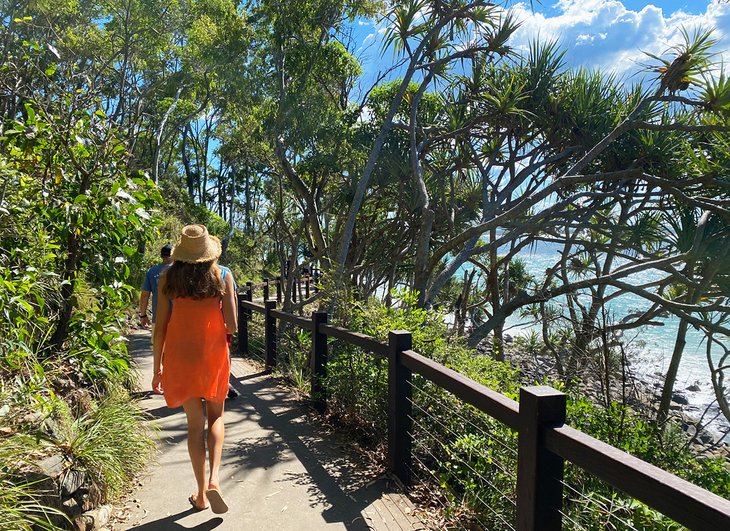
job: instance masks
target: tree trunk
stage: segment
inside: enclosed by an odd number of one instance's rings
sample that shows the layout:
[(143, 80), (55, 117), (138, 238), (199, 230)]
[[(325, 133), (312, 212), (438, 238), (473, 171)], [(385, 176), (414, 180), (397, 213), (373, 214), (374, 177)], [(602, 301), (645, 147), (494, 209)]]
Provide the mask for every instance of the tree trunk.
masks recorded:
[(194, 171), (191, 167), (189, 156), (187, 152), (187, 140), (189, 133), (189, 124), (187, 124), (183, 130), (181, 148), (181, 157), (186, 177), (186, 186), (189, 198), (194, 204), (195, 188), (195, 178)]
[[(656, 420), (662, 425), (668, 418), (674, 387), (679, 366), (686, 343), (686, 334), (689, 324), (686, 319), (680, 319), (675, 345), (669, 367), (666, 375)], [(716, 260), (715, 264), (708, 268), (701, 283), (689, 292), (687, 298), (690, 304), (697, 303), (703, 292), (702, 286), (708, 284), (711, 278), (713, 278), (719, 268), (718, 264), (725, 260)], [(705, 210), (697, 223), (692, 249), (694, 256), (698, 254), (702, 246), (705, 231), (710, 213)], [(693, 258), (688, 261), (685, 274), (688, 279), (693, 280), (697, 260)]]
[(673, 391), (679, 367), (686, 344), (686, 335), (688, 328), (688, 321), (681, 319), (679, 325), (676, 338), (671, 360), (665, 376), (657, 419), (660, 424), (664, 423), (667, 419), (672, 401)]
[[(501, 304), (500, 296), (498, 266), (498, 257), (496, 241), (496, 228), (490, 231), (489, 269), (489, 275), (488, 280), (493, 316), (499, 312)], [(493, 350), (498, 361), (504, 361), (503, 334), (503, 320), (493, 328)]]
[(67, 238), (68, 254), (62, 276), (64, 283), (61, 288), (60, 292), (61, 300), (59, 315), (53, 335), (50, 339), (48, 353), (52, 354), (61, 350), (65, 341), (68, 338), (70, 323), (73, 311), (73, 305), (76, 283), (76, 272), (78, 264), (79, 242), (79, 238), (74, 232), (70, 231)]
[(251, 201), (250, 180), (251, 178), (250, 171), (244, 171), (244, 188), (245, 200), (244, 204), (245, 220), (245, 228), (247, 233), (250, 234), (252, 233), (251, 206)]
[(396, 95), (391, 102), (390, 107), (366, 163), (357, 185), (353, 199), (351, 203), (343, 230), (337, 255), (337, 266), (340, 276), (344, 274), (348, 252), (350, 247), (357, 215), (361, 207), (372, 174), (374, 170), (387, 136), (393, 124), (393, 120), (405, 95), (411, 80), (422, 58), (424, 50), (431, 40), (439, 34), (442, 28), (446, 26), (458, 13), (454, 12), (449, 16), (445, 17), (433, 26), (424, 37), (412, 55)]
[(157, 185), (159, 176), (159, 160), (164, 129), (171, 114), (177, 106), (184, 86), (181, 84), (176, 92), (174, 101), (165, 113), (155, 136), (155, 145), (153, 159), (153, 180)]

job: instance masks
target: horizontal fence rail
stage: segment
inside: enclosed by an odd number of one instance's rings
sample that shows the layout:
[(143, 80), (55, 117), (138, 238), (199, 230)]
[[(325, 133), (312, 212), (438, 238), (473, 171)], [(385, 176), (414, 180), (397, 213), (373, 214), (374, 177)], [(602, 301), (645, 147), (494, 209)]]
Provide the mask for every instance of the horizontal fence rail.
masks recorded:
[(365, 334), (351, 331), (348, 329), (327, 324), (320, 326), (320, 332), (330, 337), (342, 340), (348, 343), (361, 348), (366, 351), (375, 353), (383, 357), (387, 356), (388, 352), (388, 345), (378, 341), (374, 338)]
[(413, 371), (423, 376), (443, 388), (449, 391), (459, 398), (498, 420), (514, 430), (519, 430), (519, 403), (468, 378), (455, 371), (433, 361), (411, 350), (407, 350), (402, 353), (402, 363)]
[(276, 318), (282, 321), (287, 322), (294, 325), (307, 330), (312, 330), (312, 321), (303, 317), (298, 316), (293, 314), (284, 312), (279, 310), (273, 310), (272, 315)]
[(263, 304), (261, 304), (255, 303), (251, 301), (247, 301), (243, 300), (245, 301), (240, 301), (242, 308), (255, 311), (261, 313), (265, 313), (265, 308)]
[(582, 468), (589, 471), (608, 483), (691, 529), (730, 529), (730, 501), (706, 490), (569, 426), (563, 426), (546, 430), (545, 435), (545, 445), (547, 449)]
[[(276, 301), (269, 300), (268, 281), (255, 285), (248, 283), (239, 294), (239, 353), (246, 354), (248, 346), (248, 324), (252, 311), (265, 315), (265, 359), (267, 371), (276, 366), (277, 320), (312, 332), (312, 342), (310, 358), (312, 404), (317, 411), (324, 412), (327, 406), (327, 391), (324, 382), (327, 375), (328, 337), (335, 338), (388, 360), (388, 465), (391, 473), (407, 486), (410, 481), (412, 450), (412, 377), (417, 374), (515, 431), (518, 436), (517, 479), (517, 530), (561, 530), (565, 461), (570, 462), (643, 503), (691, 529), (713, 531), (730, 529), (730, 501), (564, 424), (566, 408), (566, 395), (550, 387), (538, 386), (521, 388), (519, 403), (462, 375), (412, 350), (411, 333), (392, 330), (387, 345), (371, 336), (329, 324), (327, 312), (314, 312), (310, 319), (276, 309)], [(253, 302), (253, 291), (257, 286), (264, 289), (263, 304)]]

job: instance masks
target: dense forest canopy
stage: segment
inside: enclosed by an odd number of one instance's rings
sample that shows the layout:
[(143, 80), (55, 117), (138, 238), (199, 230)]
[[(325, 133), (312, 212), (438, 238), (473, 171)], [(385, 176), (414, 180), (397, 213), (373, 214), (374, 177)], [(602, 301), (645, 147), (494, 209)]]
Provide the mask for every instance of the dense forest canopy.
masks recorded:
[[(386, 341), (389, 329), (411, 330), (414, 350), (503, 393), (516, 397), (520, 386), (544, 381), (568, 392), (568, 423), (722, 495), (729, 493), (726, 454), (697, 460), (691, 444), (701, 438), (702, 423), (686, 438), (671, 415), (682, 358), (699, 335), (712, 389), (720, 411), (730, 422), (730, 398), (725, 381), (730, 361), (730, 80), (723, 67), (714, 28), (677, 28), (678, 39), (661, 53), (645, 55), (629, 77), (570, 65), (557, 42), (537, 40), (524, 47), (513, 44), (521, 23), (513, 3), (472, 0), (262, 0), (237, 3), (226, 0), (0, 0), (0, 527), (55, 529), (47, 508), (38, 505), (33, 483), (19, 482), (38, 456), (60, 454), (69, 470), (84, 470), (94, 504), (109, 502), (143, 468), (154, 445), (128, 392), (134, 385), (125, 336), (142, 275), (185, 222), (202, 222), (223, 241), (223, 257), (240, 283), (281, 276), (284, 310), (308, 314), (313, 308), (328, 309), (330, 321)], [(422, 404), (443, 423), (418, 432), (445, 493), (476, 511), (513, 511), (501, 498), (514, 487), (511, 476), (495, 469), (495, 462), (513, 463), (517, 434), (437, 388)], [(330, 412), (382, 444), (387, 404), (387, 365), (345, 345), (333, 344), (329, 364)], [(657, 407), (634, 412), (626, 398), (629, 338), (660, 328), (671, 358), (658, 386)], [(572, 469), (565, 480), (593, 500), (601, 498), (640, 528), (673, 529), (662, 516)], [(282, 326), (280, 373), (305, 388), (311, 338)], [(566, 509), (592, 529), (606, 527), (605, 513), (566, 497)], [(491, 478), (502, 492), (482, 492), (468, 470), (453, 463), (458, 456)], [(377, 49), (362, 49), (353, 29), (365, 19), (375, 27)], [(519, 316), (531, 332), (510, 346), (507, 326)], [(302, 292), (295, 279), (317, 267), (318, 290)], [(592, 395), (584, 377), (593, 370), (603, 396)], [(365, 53), (377, 54), (378, 74), (365, 70)], [(506, 442), (504, 453), (491, 444), (493, 434)], [(537, 268), (534, 249), (550, 249)], [(537, 374), (525, 369), (534, 356), (541, 364)]]
[[(118, 246), (118, 265), (144, 245), (145, 208), (155, 208), (154, 183), (180, 204), (207, 208), (228, 222), (223, 239), (249, 238), (248, 267), (273, 276), (318, 265), (331, 281), (331, 297), (389, 297), (391, 289), (404, 286), (418, 293), (418, 306), (451, 308), (458, 328), (475, 344), (489, 335), (499, 357), (505, 319), (516, 314), (535, 316), (544, 348), (554, 356), (561, 376), (569, 376), (590, 356), (620, 343), (620, 335), (638, 327), (659, 325), (670, 315), (680, 320), (659, 416), (666, 415), (689, 327), (705, 331), (717, 400), (730, 418), (725, 387), (730, 281), (728, 187), (730, 83), (717, 59), (712, 28), (683, 28), (683, 40), (660, 56), (647, 55), (641, 83), (616, 78), (609, 73), (568, 67), (556, 42), (535, 42), (526, 50), (514, 50), (509, 42), (520, 23), (510, 11), (510, 2), (442, 1), (297, 0), (270, 2), (112, 0), (107, 2), (18, 2), (2, 0), (0, 124), (6, 143), (6, 163), (34, 167), (33, 179), (18, 179), (4, 169), (2, 197), (22, 196), (30, 203), (21, 211), (2, 211), (5, 235), (25, 234), (17, 224), (51, 223), (58, 227), (60, 246), (53, 259), (61, 282), (49, 344), (59, 346), (67, 339), (82, 268), (102, 285), (106, 269), (94, 261), (98, 246)], [(381, 73), (373, 87), (364, 87), (351, 25), (360, 18), (374, 18), (382, 32)], [(544, 241), (561, 249), (541, 279), (526, 274), (520, 253)], [(607, 303), (629, 293), (649, 301), (646, 308), (616, 322), (605, 318)], [(296, 310), (308, 301), (292, 302), (290, 284), (284, 306)], [(61, 192), (75, 198), (70, 206), (53, 199)], [(651, 270), (650, 281), (636, 282), (636, 273)]]

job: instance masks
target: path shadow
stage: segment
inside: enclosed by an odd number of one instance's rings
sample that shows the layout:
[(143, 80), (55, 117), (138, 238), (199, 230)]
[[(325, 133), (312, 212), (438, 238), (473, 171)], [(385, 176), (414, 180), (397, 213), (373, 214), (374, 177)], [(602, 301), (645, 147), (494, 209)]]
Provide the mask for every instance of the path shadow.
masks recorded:
[(196, 525), (192, 527), (184, 526), (176, 521), (193, 513), (193, 508), (180, 513), (132, 527), (131, 529), (143, 531), (172, 531), (187, 530), (210, 531), (220, 526), (224, 520), (220, 517), (214, 517), (207, 521)]
[(137, 330), (128, 335), (128, 350), (132, 358), (142, 358), (149, 357), (151, 362), (152, 356), (152, 348), (150, 335), (149, 331)]
[[(353, 471), (355, 463), (345, 452), (336, 448), (331, 435), (323, 433), (323, 429), (311, 423), (311, 410), (305, 405), (293, 398), (292, 393), (282, 388), (273, 377), (258, 378), (250, 377), (231, 379), (241, 396), (238, 400), (253, 407), (259, 418), (259, 425), (275, 432), (278, 437), (238, 441), (235, 452), (243, 469), (267, 467), (281, 461), (295, 458), (284, 454), (289, 451), (299, 460), (307, 473), (287, 474), (287, 480), (306, 487), (311, 499), (310, 506), (322, 508), (323, 519), (328, 523), (341, 523), (347, 530), (362, 531), (373, 529), (366, 521), (370, 519), (362, 512), (388, 492), (396, 492), (395, 485), (383, 477), (368, 477), (361, 467)], [(333, 476), (331, 469), (337, 476)]]
[[(394, 482), (371, 471), (355, 457), (341, 437), (332, 435), (319, 423), (309, 407), (289, 389), (264, 372), (254, 369), (253, 374), (232, 376), (231, 383), (241, 396), (226, 403), (226, 410), (236, 413), (230, 425), (253, 423), (272, 432), (263, 437), (245, 429), (236, 441), (228, 440), (223, 457), (227, 467), (229, 463), (240, 471), (268, 469), (279, 463), (298, 460), (305, 471), (289, 472), (273, 480), (281, 485), (296, 484), (307, 490), (309, 506), (319, 512), (326, 523), (342, 525), (346, 530), (363, 531), (373, 529), (370, 513), (375, 513), (373, 503), (386, 497), (388, 493), (399, 492)], [(178, 418), (169, 418), (182, 411), (153, 402), (151, 391), (141, 391), (138, 395), (146, 405), (148, 414), (161, 421), (159, 438), (166, 446), (184, 444), (186, 437), (186, 424), (184, 414)], [(213, 518), (194, 527), (186, 527), (177, 521), (192, 513), (191, 509), (186, 511), (147, 522), (132, 529), (165, 531), (187, 529), (213, 530), (222, 524), (223, 518)], [(151, 367), (152, 356), (148, 333), (138, 332), (130, 335), (129, 347), (131, 356), (139, 367)]]
[[(165, 405), (160, 405), (162, 406), (152, 409), (146, 410), (146, 413), (155, 419), (160, 420), (180, 413), (183, 411), (179, 408), (170, 408)], [(185, 425), (186, 428), (186, 422)]]
[(244, 382), (248, 380), (255, 379), (265, 375), (270, 374), (266, 371), (262, 371), (250, 374), (240, 377), (235, 377), (231, 374), (231, 383), (239, 382), (240, 383)]

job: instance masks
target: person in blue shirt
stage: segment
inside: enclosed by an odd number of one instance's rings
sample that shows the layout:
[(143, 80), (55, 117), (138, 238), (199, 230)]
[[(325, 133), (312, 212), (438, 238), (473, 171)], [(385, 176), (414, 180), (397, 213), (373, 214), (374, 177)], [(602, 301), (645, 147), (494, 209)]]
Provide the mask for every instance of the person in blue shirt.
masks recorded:
[[(154, 330), (157, 302), (157, 292), (160, 276), (173, 262), (171, 255), (172, 251), (172, 245), (167, 244), (161, 248), (160, 255), (162, 261), (163, 262), (150, 268), (146, 273), (141, 292), (139, 304), (139, 317), (143, 328), (151, 328), (152, 334), (154, 338)], [(150, 295), (152, 300), (152, 317), (151, 322), (148, 316), (147, 311)]]

